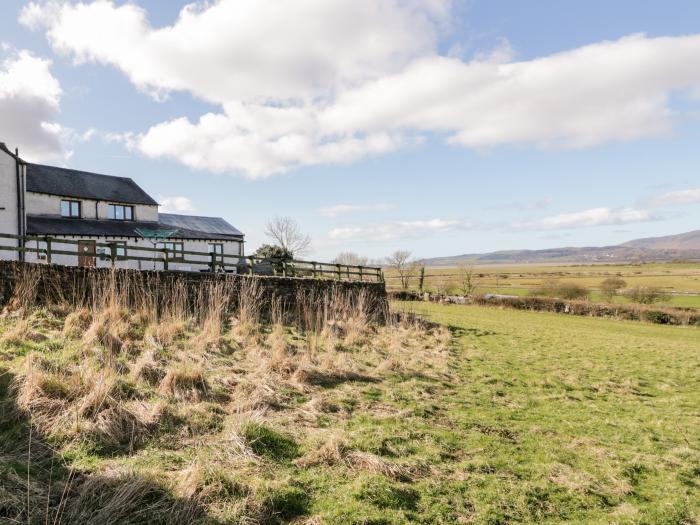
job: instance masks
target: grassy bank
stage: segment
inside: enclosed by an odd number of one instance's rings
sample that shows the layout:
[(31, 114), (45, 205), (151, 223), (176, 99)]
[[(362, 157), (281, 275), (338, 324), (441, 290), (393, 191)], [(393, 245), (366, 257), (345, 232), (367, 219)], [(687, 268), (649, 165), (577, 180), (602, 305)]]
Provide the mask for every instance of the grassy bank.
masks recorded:
[(99, 523), (306, 523), (310, 524), (489, 523), (695, 523), (700, 513), (699, 454), (700, 359), (697, 330), (487, 308), (401, 303), (451, 327), (428, 329), (407, 321), (383, 327), (371, 323), (358, 297), (330, 309), (327, 302), (309, 304), (304, 322), (283, 325), (278, 315), (267, 325), (245, 299), (232, 317), (220, 317), (215, 295), (197, 320), (172, 311), (159, 318), (113, 305), (94, 310), (55, 308), (17, 312), (0, 320), (0, 522)]

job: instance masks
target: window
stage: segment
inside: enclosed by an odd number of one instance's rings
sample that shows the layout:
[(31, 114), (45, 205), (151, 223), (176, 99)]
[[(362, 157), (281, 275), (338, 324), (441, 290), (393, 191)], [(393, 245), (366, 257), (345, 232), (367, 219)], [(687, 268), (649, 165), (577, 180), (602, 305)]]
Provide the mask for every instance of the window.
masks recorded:
[[(116, 245), (116, 256), (119, 257), (126, 257), (126, 246), (127, 246), (125, 241), (107, 241), (107, 243), (114, 244)], [(111, 248), (107, 248), (107, 255), (110, 256), (111, 252)]]
[(133, 206), (122, 205), (114, 204), (108, 204), (108, 219), (117, 220), (126, 220), (130, 221), (133, 220)]
[(47, 244), (45, 241), (41, 241), (37, 240), (37, 248), (38, 250), (37, 255), (37, 259), (40, 260), (46, 260), (47, 258), (46, 252), (47, 248)]
[(61, 203), (61, 216), (71, 218), (81, 218), (81, 205), (80, 201), (62, 200)]
[(208, 252), (210, 255), (213, 254), (213, 260), (218, 263), (223, 262), (223, 244), (219, 243), (209, 243), (208, 246)]
[(166, 249), (168, 252), (168, 256), (170, 261), (174, 261), (183, 260), (184, 256), (183, 252), (184, 250), (182, 242), (161, 242), (157, 243), (156, 247), (160, 249)]

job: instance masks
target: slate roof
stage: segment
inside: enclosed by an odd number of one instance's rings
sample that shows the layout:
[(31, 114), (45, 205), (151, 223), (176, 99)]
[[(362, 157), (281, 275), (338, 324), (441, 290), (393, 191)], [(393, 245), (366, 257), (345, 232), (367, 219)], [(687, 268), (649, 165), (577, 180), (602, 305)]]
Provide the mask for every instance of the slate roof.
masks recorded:
[(156, 205), (159, 204), (153, 199), (130, 178), (111, 176), (63, 168), (26, 163), (26, 191), (62, 196), (133, 204)]
[[(27, 234), (32, 235), (63, 235), (117, 237), (125, 237), (140, 238), (135, 229), (156, 230), (171, 230), (175, 229), (173, 225), (155, 222), (137, 221), (128, 221), (85, 219), (75, 219), (45, 216), (29, 216), (27, 218)], [(170, 238), (175, 239), (200, 240), (242, 240), (243, 234), (234, 235), (200, 231), (183, 228), (176, 228), (177, 232)]]
[(160, 213), (159, 220), (161, 224), (183, 229), (239, 237), (243, 237), (243, 233), (222, 218), (174, 214)]

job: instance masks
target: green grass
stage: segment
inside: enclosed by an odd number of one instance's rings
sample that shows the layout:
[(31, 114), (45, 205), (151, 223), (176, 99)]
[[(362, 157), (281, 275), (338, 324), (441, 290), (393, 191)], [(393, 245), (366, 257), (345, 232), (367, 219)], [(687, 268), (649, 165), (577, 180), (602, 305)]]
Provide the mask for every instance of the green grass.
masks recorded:
[(454, 471), (463, 473), (477, 523), (531, 522), (646, 523), (694, 523), (700, 510), (700, 333), (696, 328), (672, 328), (625, 322), (463, 306), (412, 303), (402, 305), (453, 327), (460, 345), (454, 364), (459, 381), (433, 399), (442, 416), (429, 432), (434, 438), (441, 433), (450, 441), (455, 458)]
[[(222, 401), (186, 405), (181, 401), (170, 402), (181, 412), (139, 449), (107, 455), (83, 442), (82, 448), (51, 442), (63, 471), (53, 470), (54, 481), (72, 469), (93, 475), (111, 471), (145, 473), (160, 483), (145, 485), (154, 502), (197, 517), (193, 523), (241, 523), (241, 501), (253, 502), (266, 523), (325, 523), (332, 524), (473, 523), (477, 524), (546, 523), (694, 524), (700, 519), (700, 329), (469, 306), (441, 305), (420, 302), (395, 304), (449, 326), (454, 336), (446, 363), (432, 362), (427, 350), (419, 367), (380, 373), (375, 369), (377, 356), (358, 348), (340, 350), (336, 358), (348, 357), (376, 380), (329, 381), (320, 386), (310, 383), (291, 394), (290, 387), (279, 388), (273, 405), (242, 429), (239, 435), (258, 458), (237, 457), (226, 422), (237, 415)], [(0, 418), (0, 496), (19, 479), (26, 479), (28, 461), (17, 452), (20, 433), (26, 438), (28, 421), (17, 420), (12, 427)], [(202, 507), (192, 510), (180, 493), (169, 492), (167, 480), (181, 481), (188, 468), (197, 463), (205, 466), (196, 490)], [(223, 382), (238, 374), (242, 349), (211, 354), (211, 365)], [(342, 437), (344, 460), (303, 463), (297, 461), (322, 447), (332, 435)], [(49, 339), (31, 348), (41, 356), (69, 363), (70, 348), (49, 333)], [(22, 345), (0, 345), (0, 368), (15, 369), (27, 353)], [(0, 400), (9, 411), (13, 402), (6, 377), (0, 384)], [(33, 483), (45, 482), (54, 459), (47, 456), (41, 476), (31, 474)], [(391, 355), (389, 345), (376, 351), (380, 357)], [(59, 398), (64, 393), (60, 386), (49, 385)], [(0, 333), (13, 322), (0, 321)], [(376, 463), (361, 463), (367, 455)]]

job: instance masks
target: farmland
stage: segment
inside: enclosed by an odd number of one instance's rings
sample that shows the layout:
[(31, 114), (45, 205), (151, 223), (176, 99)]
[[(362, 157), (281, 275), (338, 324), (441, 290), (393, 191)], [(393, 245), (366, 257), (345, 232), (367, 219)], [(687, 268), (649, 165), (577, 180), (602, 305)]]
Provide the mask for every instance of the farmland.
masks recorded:
[[(515, 295), (526, 295), (546, 280), (552, 279), (579, 284), (592, 290), (591, 299), (596, 300), (603, 298), (598, 291), (601, 282), (608, 277), (620, 275), (624, 280), (629, 288), (637, 286), (656, 287), (672, 295), (664, 304), (671, 306), (700, 307), (700, 263), (690, 262), (677, 262), (677, 263), (565, 265), (480, 266), (473, 269), (477, 293), (495, 293)], [(460, 293), (463, 269), (452, 268), (425, 267), (424, 290), (434, 292)], [(388, 289), (400, 289), (400, 280), (395, 270), (385, 269)], [(419, 285), (418, 270), (410, 281), (410, 289), (417, 289)], [(614, 301), (627, 302), (626, 297), (618, 296)]]

